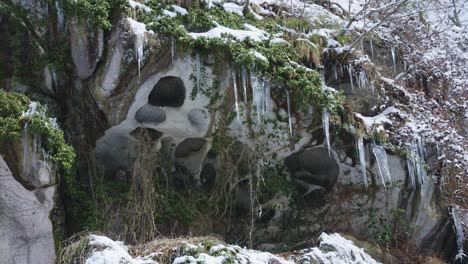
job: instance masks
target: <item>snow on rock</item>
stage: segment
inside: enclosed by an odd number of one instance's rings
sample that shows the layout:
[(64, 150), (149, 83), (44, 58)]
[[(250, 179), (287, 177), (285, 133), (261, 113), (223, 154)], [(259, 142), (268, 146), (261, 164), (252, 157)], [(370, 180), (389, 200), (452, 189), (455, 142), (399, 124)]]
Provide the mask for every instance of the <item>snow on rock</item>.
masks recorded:
[(357, 263), (375, 264), (379, 263), (371, 257), (362, 249), (355, 246), (353, 242), (344, 238), (337, 233), (329, 235), (323, 232), (320, 236), (320, 246), (301, 251), (301, 255), (299, 258), (299, 263), (314, 263), (316, 262), (326, 264), (359, 264)]
[(253, 55), (256, 58), (260, 60), (268, 62), (268, 60), (265, 56), (258, 52), (254, 50), (251, 50), (249, 53)]
[(163, 15), (167, 16), (168, 17), (173, 18), (177, 16), (177, 13), (167, 10), (163, 10)]
[[(286, 264), (290, 264), (294, 263), (281, 257), (276, 256), (270, 253), (247, 249), (231, 245), (217, 245), (212, 247), (208, 250), (204, 245), (195, 245), (187, 244), (183, 246), (182, 254), (187, 254), (179, 257), (174, 260), (173, 264), (183, 264), (181, 263), (194, 264), (202, 263), (211, 264), (233, 263), (240, 264), (248, 263), (257, 264), (267, 264), (271, 263)], [(201, 253), (195, 253), (197, 252), (203, 252)]]
[(143, 4), (132, 0), (128, 0), (128, 2), (131, 8), (136, 9), (134, 10), (139, 9), (140, 9), (144, 11), (146, 13), (148, 13), (152, 11), (153, 10), (149, 7)]
[(171, 6), (174, 11), (175, 12), (183, 16), (187, 15), (188, 13), (188, 12), (185, 8), (175, 5), (173, 5)]
[(143, 59), (144, 53), (144, 45), (146, 41), (145, 33), (146, 34), (154, 34), (154, 32), (150, 30), (151, 31), (146, 31), (146, 25), (135, 20), (131, 18), (127, 18), (127, 20), (130, 25), (132, 31), (135, 35), (134, 45), (135, 53), (136, 58), (138, 63), (138, 71), (140, 74), (141, 63)]
[(223, 9), (227, 12), (237, 14), (241, 16), (243, 16), (243, 6), (238, 5), (234, 3), (224, 3), (223, 5)]
[(253, 26), (248, 24), (244, 24), (244, 28), (247, 30), (239, 30), (233, 29), (219, 25), (213, 28), (206, 32), (200, 33), (189, 33), (189, 37), (190, 36), (195, 39), (200, 38), (222, 38), (226, 35), (230, 35), (235, 39), (239, 41), (243, 41), (247, 39), (258, 42), (263, 41), (268, 39), (268, 33)]
[(214, 7), (216, 5), (214, 4), (219, 4), (223, 2), (225, 0), (203, 0), (203, 1), (207, 6), (210, 9)]
[(123, 242), (114, 241), (104, 236), (90, 235), (90, 240), (89, 245), (95, 247), (96, 247), (86, 261), (85, 264), (118, 264), (122, 263), (135, 264), (154, 264), (157, 262), (142, 258), (134, 258), (128, 254), (128, 249)]
[[(283, 257), (266, 252), (243, 248), (236, 245), (226, 245), (219, 242), (212, 246), (212, 240), (205, 243), (201, 240), (192, 244), (186, 241), (180, 240), (174, 245), (174, 241), (169, 242), (171, 250), (165, 253), (157, 251), (168, 247), (150, 247), (154, 249), (149, 251), (145, 250), (147, 256), (142, 256), (132, 257), (129, 253), (129, 248), (123, 244), (123, 242), (114, 241), (104, 236), (90, 235), (90, 240), (89, 244), (92, 250), (85, 263), (88, 264), (118, 264), (122, 263), (135, 264), (157, 264), (152, 258), (162, 254), (169, 254), (175, 258), (173, 264), (220, 264), (224, 263), (245, 264), (249, 263), (254, 264), (267, 264), (271, 263), (282, 264), (305, 263), (316, 263), (313, 261), (319, 261), (325, 264), (331, 263), (354, 264), (361, 263), (374, 264), (378, 263), (367, 254), (362, 249), (355, 246), (352, 241), (346, 239), (337, 233), (329, 235), (323, 232), (320, 237), (321, 242), (319, 247), (309, 248), (295, 253), (287, 259)], [(159, 244), (160, 242), (155, 241), (147, 245)], [(138, 252), (144, 252), (140, 250), (135, 250)]]
[(387, 124), (392, 125), (393, 121), (388, 117), (391, 114), (397, 114), (401, 117), (404, 117), (404, 114), (399, 110), (392, 106), (390, 107), (389, 107), (379, 114), (373, 117), (366, 117), (358, 113), (355, 113), (355, 116), (361, 120), (366, 128), (367, 131), (371, 131), (375, 127), (377, 131), (381, 131), (384, 130), (383, 125), (383, 124)]

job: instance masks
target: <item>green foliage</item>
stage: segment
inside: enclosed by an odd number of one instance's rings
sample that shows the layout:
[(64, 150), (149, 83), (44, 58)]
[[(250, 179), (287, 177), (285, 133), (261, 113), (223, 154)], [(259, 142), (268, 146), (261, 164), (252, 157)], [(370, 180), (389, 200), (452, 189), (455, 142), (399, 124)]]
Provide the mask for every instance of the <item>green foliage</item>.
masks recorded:
[(367, 219), (365, 223), (367, 226), (368, 232), (371, 237), (377, 241), (387, 246), (392, 245), (397, 245), (400, 240), (407, 241), (412, 233), (414, 231), (420, 227), (415, 226), (408, 221), (405, 214), (405, 210), (398, 208), (390, 209), (389, 214), (390, 218), (387, 218), (382, 215), (378, 215), (376, 209), (370, 208), (367, 212)]
[[(244, 29), (244, 24), (250, 24), (260, 29), (273, 33), (277, 33), (279, 22), (272, 19), (257, 20), (226, 12), (220, 8), (210, 9), (192, 9), (187, 16), (178, 16), (174, 18), (163, 17), (156, 19), (153, 13), (146, 16), (143, 20), (146, 24), (151, 25), (154, 31), (164, 33), (177, 39), (179, 47), (187, 49), (197, 50), (202, 53), (207, 52), (214, 53), (218, 52), (223, 53), (233, 60), (234, 68), (244, 67), (272, 80), (285, 85), (295, 97), (298, 110), (307, 111), (309, 105), (328, 108), (332, 114), (344, 104), (344, 97), (342, 93), (335, 93), (329, 90), (322, 89), (321, 79), (317, 72), (306, 68), (297, 63), (299, 57), (293, 46), (283, 43), (274, 43), (269, 40), (255, 42), (249, 39), (240, 42), (227, 35), (221, 39), (195, 38), (189, 37), (188, 32), (203, 32), (207, 31), (215, 26), (214, 21), (220, 25), (235, 29)], [(292, 19), (286, 22), (297, 27), (305, 26), (305, 21), (301, 19)], [(154, 13), (160, 14), (166, 6), (162, 5), (156, 5)], [(257, 58), (252, 51), (257, 51), (267, 58), (267, 61)]]
[(67, 215), (75, 219), (82, 219), (84, 224), (90, 213), (91, 202), (88, 194), (79, 189), (79, 185), (76, 181), (75, 174), (75, 163), (76, 155), (73, 148), (66, 144), (63, 131), (54, 125), (52, 119), (47, 117), (45, 108), (38, 104), (38, 112), (33, 115), (22, 115), (28, 108), (31, 101), (25, 95), (18, 93), (10, 93), (0, 89), (0, 124), (2, 125), (0, 131), (0, 141), (14, 142), (20, 139), (26, 124), (28, 125), (28, 132), (42, 138), (42, 146), (49, 154), (51, 159), (57, 167), (60, 177), (59, 181), (64, 191), (64, 198), (66, 205)]
[(65, 0), (64, 3), (64, 9), (67, 14), (72, 16), (76, 16), (80, 19), (89, 22), (94, 25), (100, 26), (105, 29), (108, 29), (112, 26), (110, 21), (110, 17), (113, 10), (125, 8), (128, 5), (126, 0)]
[(266, 202), (273, 198), (276, 195), (280, 195), (289, 196), (291, 200), (296, 200), (299, 196), (294, 184), (291, 180), (288, 179), (288, 174), (286, 166), (282, 164), (278, 164), (275, 166), (270, 166), (266, 168), (263, 172), (263, 182), (260, 183), (259, 199), (260, 203)]

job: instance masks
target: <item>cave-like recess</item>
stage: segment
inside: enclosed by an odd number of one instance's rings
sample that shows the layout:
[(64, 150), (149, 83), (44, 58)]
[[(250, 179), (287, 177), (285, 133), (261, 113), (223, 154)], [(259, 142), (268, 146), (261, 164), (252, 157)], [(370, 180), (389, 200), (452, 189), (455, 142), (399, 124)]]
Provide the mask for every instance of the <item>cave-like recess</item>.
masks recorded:
[(151, 92), (148, 97), (148, 102), (150, 105), (157, 106), (176, 107), (180, 107), (184, 104), (186, 93), (186, 89), (183, 81), (181, 78), (173, 76), (167, 76), (160, 79), (153, 88)]

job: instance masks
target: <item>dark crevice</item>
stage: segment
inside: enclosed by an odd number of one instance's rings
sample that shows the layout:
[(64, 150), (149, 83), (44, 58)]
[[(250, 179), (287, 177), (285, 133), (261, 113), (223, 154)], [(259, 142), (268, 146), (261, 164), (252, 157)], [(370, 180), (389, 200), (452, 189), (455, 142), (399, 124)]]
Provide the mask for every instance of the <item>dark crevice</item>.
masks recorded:
[(178, 107), (182, 106), (185, 100), (186, 89), (184, 83), (181, 78), (172, 76), (168, 76), (160, 79), (153, 89), (149, 95), (148, 100), (148, 104), (155, 106), (161, 106)]

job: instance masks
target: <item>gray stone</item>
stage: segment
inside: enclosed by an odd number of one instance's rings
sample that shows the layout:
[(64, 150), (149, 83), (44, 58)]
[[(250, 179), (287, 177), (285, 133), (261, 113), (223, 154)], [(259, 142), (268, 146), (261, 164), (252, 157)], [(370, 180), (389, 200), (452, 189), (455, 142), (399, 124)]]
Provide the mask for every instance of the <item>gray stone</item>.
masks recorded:
[(307, 149), (297, 154), (292, 155), (286, 159), (286, 164), (291, 171), (293, 177), (308, 183), (328, 188), (332, 186), (336, 181), (340, 172), (339, 163), (334, 152), (322, 147), (316, 147), (309, 149)]
[(141, 108), (136, 112), (135, 117), (136, 120), (143, 123), (151, 123), (155, 124), (163, 122), (166, 120), (166, 114), (164, 110), (160, 107), (147, 104)]
[(96, 144), (96, 148), (95, 153), (96, 157), (99, 162), (103, 167), (108, 174), (113, 174), (119, 170), (128, 171), (132, 168), (137, 155), (138, 143), (136, 139), (129, 135), (125, 133), (115, 132), (110, 132), (98, 140)]
[(29, 189), (35, 188), (39, 188), (53, 184), (55, 184), (55, 175), (53, 167), (54, 166), (47, 161), (47, 155), (45, 151), (40, 151), (38, 146), (40, 146), (40, 141), (38, 137), (33, 135), (34, 136), (23, 136), (21, 148), (22, 152), (21, 163), (21, 172), (19, 176), (18, 180)]
[(89, 78), (93, 73), (96, 68), (98, 62), (102, 56), (103, 48), (103, 30), (100, 28), (93, 29), (82, 23), (74, 19), (70, 24), (70, 33), (71, 51), (72, 59), (77, 71), (78, 76), (82, 80)]
[(188, 117), (188, 118), (190, 122), (193, 126), (202, 128), (203, 127), (207, 126), (209, 122), (209, 117), (208, 113), (204, 110), (200, 109), (193, 109), (189, 112)]
[(55, 252), (52, 228), (52, 224), (49, 218), (50, 212), (53, 206), (53, 196), (55, 192), (55, 187), (50, 187), (41, 189), (35, 193), (27, 190), (19, 183), (14, 178), (3, 158), (0, 155), (0, 254), (1, 258), (0, 262), (5, 264), (48, 263), (54, 263), (55, 256)]
[(211, 148), (211, 141), (207, 139), (194, 138), (190, 138), (185, 140), (181, 143), (177, 147), (175, 151), (175, 164), (180, 167), (183, 167), (188, 174), (193, 178), (195, 183), (201, 184), (200, 175), (204, 161), (208, 152)]

